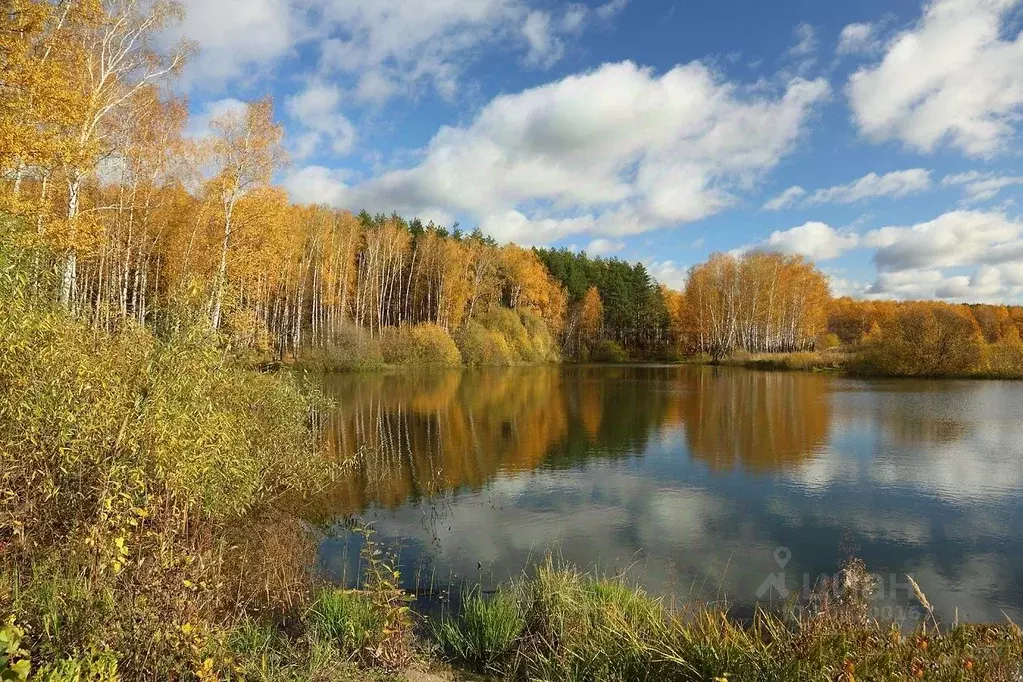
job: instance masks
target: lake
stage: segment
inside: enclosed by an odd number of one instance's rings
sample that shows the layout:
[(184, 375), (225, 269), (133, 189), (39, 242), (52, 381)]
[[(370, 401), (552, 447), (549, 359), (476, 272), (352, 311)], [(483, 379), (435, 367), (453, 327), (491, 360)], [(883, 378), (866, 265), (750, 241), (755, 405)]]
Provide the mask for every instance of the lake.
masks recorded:
[(836, 570), (848, 556), (860, 557), (882, 582), (874, 603), (876, 615), (911, 621), (921, 615), (904, 575), (912, 574), (942, 616), (967, 620), (1023, 619), (1023, 383), (974, 381), (860, 380), (828, 375), (692, 366), (556, 366), (528, 368), (323, 377), (323, 389), (337, 404), (325, 417), (327, 446), (342, 456), (360, 455), (348, 476), (315, 499), (316, 512), (337, 522), (318, 550), (322, 566), (340, 582), (355, 576), (360, 536), (346, 532), (344, 520), (356, 516), (372, 524), (380, 541), (399, 550), (406, 585), (428, 593), (481, 580), (486, 590), (517, 576), (551, 552), (567, 562), (609, 574), (620, 573), (665, 598), (725, 600), (740, 612), (758, 602), (783, 602)]

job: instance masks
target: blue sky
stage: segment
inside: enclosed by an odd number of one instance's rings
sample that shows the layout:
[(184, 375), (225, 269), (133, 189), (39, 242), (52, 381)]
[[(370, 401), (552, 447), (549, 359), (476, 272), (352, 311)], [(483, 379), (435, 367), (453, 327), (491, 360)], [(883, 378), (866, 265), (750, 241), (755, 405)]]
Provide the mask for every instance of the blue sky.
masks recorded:
[(887, 298), (935, 297), (967, 301), (1023, 300), (1023, 224), (1017, 202), (1023, 193), (1019, 132), (1023, 101), (1023, 0), (965, 0), (822, 2), (595, 0), (572, 3), (535, 0), (185, 0), (188, 16), (179, 31), (198, 42), (200, 51), (184, 75), (197, 133), (211, 116), (267, 93), (273, 94), (293, 161), (278, 179), (297, 201), (390, 212), (481, 228), (502, 241), (560, 245), (645, 262), (660, 281), (679, 287), (689, 266), (716, 252), (765, 246), (812, 257), (831, 275), (835, 293)]

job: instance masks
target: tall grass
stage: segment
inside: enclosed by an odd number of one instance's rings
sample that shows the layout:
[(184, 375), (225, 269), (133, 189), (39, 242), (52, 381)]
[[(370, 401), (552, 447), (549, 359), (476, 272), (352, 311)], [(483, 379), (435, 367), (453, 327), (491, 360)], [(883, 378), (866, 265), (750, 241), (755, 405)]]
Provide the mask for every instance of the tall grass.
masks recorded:
[[(870, 595), (875, 587), (861, 562), (850, 562), (836, 580), (821, 585), (810, 598), (783, 613), (758, 610), (749, 621), (733, 619), (725, 610), (703, 605), (669, 606), (618, 579), (604, 579), (548, 560), (529, 578), (519, 582), (511, 589), (519, 603), (503, 603), (500, 608), (480, 608), (480, 601), (472, 601), (457, 623), (443, 622), (437, 636), (451, 658), (478, 666), (484, 660), (510, 679), (562, 681), (605, 680), (621, 682), (656, 680), (679, 681), (763, 680), (801, 682), (813, 680), (910, 680), (915, 679), (1016, 681), (1023, 656), (1023, 630), (1010, 622), (998, 625), (939, 625), (931, 612), (913, 631), (905, 631), (899, 624), (870, 617)], [(520, 626), (514, 639), (507, 635)], [(510, 620), (518, 612), (522, 620)]]
[(478, 589), (463, 601), (459, 616), (445, 618), (434, 630), (434, 634), (448, 656), (480, 672), (500, 674), (504, 672), (506, 660), (525, 627), (525, 622), (521, 608), (515, 596), (507, 592), (501, 592), (489, 599), (485, 598)]

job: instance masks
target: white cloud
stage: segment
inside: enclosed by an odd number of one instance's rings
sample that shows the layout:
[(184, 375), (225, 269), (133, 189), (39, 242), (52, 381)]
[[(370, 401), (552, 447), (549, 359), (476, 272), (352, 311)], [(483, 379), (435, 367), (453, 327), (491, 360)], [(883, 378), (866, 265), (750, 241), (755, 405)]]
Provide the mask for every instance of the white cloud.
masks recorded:
[(850, 183), (819, 189), (808, 195), (802, 187), (794, 186), (763, 205), (764, 210), (778, 210), (791, 207), (799, 203), (805, 206), (816, 206), (834, 203), (849, 204), (877, 197), (900, 198), (931, 189), (930, 171), (919, 168), (895, 171), (880, 175), (872, 172)]
[(162, 39), (168, 43), (187, 37), (197, 42), (200, 52), (187, 68), (186, 85), (217, 88), (236, 80), (251, 82), (270, 73), (284, 60), (297, 57), (302, 46), (315, 45), (321, 77), (333, 80), (342, 76), (360, 102), (380, 103), (398, 95), (413, 95), (428, 87), (449, 100), (457, 96), (464, 69), (479, 57), (484, 48), (509, 50), (525, 54), (530, 65), (545, 67), (556, 61), (564, 51), (563, 36), (579, 33), (589, 25), (612, 18), (627, 5), (623, 0), (613, 0), (592, 10), (583, 3), (569, 4), (557, 15), (537, 7), (539, 0), (343, 0), (183, 0), (186, 12), (184, 24), (168, 29)]
[(806, 190), (799, 186), (792, 186), (785, 190), (779, 195), (765, 203), (762, 208), (771, 211), (781, 210), (795, 205), (802, 197), (806, 195)]
[(200, 139), (208, 137), (211, 133), (210, 124), (213, 120), (232, 113), (239, 115), (244, 113), (248, 105), (243, 101), (233, 98), (224, 98), (224, 99), (209, 101), (204, 104), (200, 112), (191, 116), (186, 127), (185, 134), (194, 139)]
[(346, 172), (319, 166), (306, 166), (288, 172), (281, 181), (282, 186), (287, 190), (293, 202), (304, 204), (324, 204), (337, 207), (341, 207), (348, 188), (345, 182)]
[(859, 244), (859, 236), (853, 232), (836, 229), (822, 222), (807, 222), (800, 226), (783, 231), (775, 231), (759, 246), (787, 253), (804, 255), (813, 260), (828, 260), (836, 258)]
[(586, 253), (592, 256), (608, 255), (621, 250), (625, 247), (625, 243), (621, 241), (604, 238), (599, 238), (591, 241), (585, 248)]
[(1021, 0), (932, 0), (925, 5), (923, 16), (914, 27), (896, 36), (887, 46), (882, 62), (859, 70), (851, 76), (847, 90), (855, 122), (864, 136), (876, 141), (898, 140), (915, 149), (928, 152), (945, 142), (971, 155), (986, 156), (996, 153), (1012, 135), (1023, 106), (1023, 34), (1003, 39), (1010, 12)]
[(383, 210), (438, 207), (469, 216), (496, 237), (531, 243), (548, 241), (569, 234), (619, 236), (703, 218), (737, 202), (737, 193), (747, 191), (794, 147), (814, 106), (829, 95), (827, 81), (795, 79), (776, 97), (724, 81), (699, 61), (676, 67), (662, 75), (628, 62), (604, 65), (599, 69), (491, 101), (467, 127), (443, 127), (428, 144), (417, 167), (386, 173), (351, 189), (350, 207)]
[(805, 57), (810, 55), (816, 51), (817, 43), (816, 32), (812, 25), (805, 23), (801, 23), (795, 28), (794, 33), (798, 42), (788, 50), (788, 54), (799, 57)]
[(855, 23), (845, 26), (841, 32), (836, 52), (839, 56), (861, 54), (871, 54), (881, 49), (881, 43), (876, 34), (876, 26), (871, 23)]
[(833, 296), (838, 297), (861, 297), (865, 295), (869, 287), (864, 283), (841, 276), (835, 273), (826, 273), (828, 277), (830, 288)]
[(232, 79), (261, 75), (276, 61), (290, 54), (299, 41), (308, 35), (308, 16), (301, 6), (289, 0), (182, 0), (186, 14), (182, 24), (170, 27), (163, 38), (169, 42), (186, 38), (196, 41), (201, 49), (198, 55), (186, 66), (185, 83), (218, 86)]
[(675, 260), (657, 261), (648, 260), (644, 263), (648, 271), (651, 275), (659, 284), (663, 284), (672, 289), (679, 290), (683, 290), (685, 286), (688, 275), (689, 267), (678, 264)]
[(589, 14), (589, 8), (583, 4), (571, 4), (565, 11), (560, 23), (561, 29), (568, 33), (575, 33), (582, 29)]
[(564, 46), (560, 39), (554, 34), (550, 14), (543, 11), (535, 10), (528, 14), (522, 26), (522, 32), (529, 46), (529, 50), (524, 60), (529, 65), (547, 69), (562, 58), (564, 51)]
[(1023, 185), (1023, 176), (1012, 176), (998, 175), (994, 173), (983, 173), (975, 171), (946, 176), (942, 181), (943, 186), (963, 186), (964, 202), (969, 203), (976, 203), (994, 199), (1003, 189), (1013, 186)]
[(1023, 233), (1023, 225), (1001, 213), (976, 211), (951, 211), (933, 220), (907, 227), (885, 227), (867, 232), (863, 243), (877, 249), (874, 260), (880, 270), (893, 272), (923, 268), (930, 269), (1013, 259), (1018, 255), (1010, 249), (1017, 243)]
[(298, 138), (296, 149), (297, 156), (304, 158), (321, 149), (325, 139), (330, 150), (337, 155), (347, 154), (353, 146), (356, 135), (354, 126), (339, 110), (341, 98), (341, 90), (337, 86), (313, 83), (305, 89), (287, 100), (286, 108), (290, 116), (305, 128), (306, 132)]
[(347, 0), (339, 2), (308, 0), (320, 6), (318, 17), (323, 26), (324, 39), (320, 44), (320, 68), (323, 73), (357, 76), (359, 80), (355, 95), (364, 101), (380, 103), (395, 95), (415, 93), (429, 86), (444, 98), (453, 99), (458, 95), (463, 70), (481, 54), (481, 48), (508, 47), (525, 50), (524, 61), (530, 66), (546, 68), (559, 60), (565, 51), (564, 36), (578, 33), (595, 19), (607, 20), (625, 6), (624, 2), (612, 2), (592, 10), (582, 3), (568, 4), (559, 15), (539, 7), (531, 0), (388, 0)]
[(612, 18), (622, 11), (627, 7), (629, 0), (607, 0), (609, 1), (597, 7), (596, 12), (599, 18), (603, 20), (608, 20)]
[(805, 199), (807, 205), (819, 205), (833, 203), (847, 204), (878, 197), (899, 198), (931, 189), (930, 171), (919, 168), (890, 172), (880, 176), (875, 173), (870, 173), (850, 183), (817, 190)]
[(1023, 281), (1023, 223), (1009, 218), (1004, 213), (976, 211), (951, 211), (927, 222), (905, 227), (886, 227), (868, 232), (862, 239), (862, 244), (876, 249), (873, 260), (879, 271), (877, 279), (870, 289), (871, 294), (902, 298), (940, 298), (958, 300), (1011, 300), (1019, 297)]

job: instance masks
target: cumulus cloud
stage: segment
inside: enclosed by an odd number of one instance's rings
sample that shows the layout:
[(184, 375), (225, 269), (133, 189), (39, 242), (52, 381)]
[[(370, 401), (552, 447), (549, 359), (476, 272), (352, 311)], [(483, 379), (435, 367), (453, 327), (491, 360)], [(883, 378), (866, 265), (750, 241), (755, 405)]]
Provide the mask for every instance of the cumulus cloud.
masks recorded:
[(461, 0), (457, 2), (423, 2), (419, 0), (348, 0), (341, 2), (309, 0), (319, 5), (318, 16), (326, 38), (320, 43), (320, 69), (327, 74), (357, 75), (360, 80), (355, 94), (364, 100), (378, 103), (398, 94), (413, 93), (424, 87), (431, 87), (441, 96), (452, 99), (457, 96), (464, 67), (478, 57), (482, 47), (505, 46), (524, 51), (524, 61), (529, 67), (548, 68), (561, 58), (565, 51), (564, 36), (579, 32), (594, 21), (610, 19), (625, 6), (623, 2), (610, 3), (592, 10), (582, 3), (569, 4), (559, 12), (545, 9), (528, 0)]
[(1011, 12), (1017, 8), (1021, 0), (930, 0), (916, 25), (891, 39), (880, 62), (860, 69), (851, 76), (847, 88), (854, 121), (864, 136), (875, 141), (897, 140), (912, 148), (928, 153), (944, 142), (974, 156), (991, 156), (1012, 136), (1023, 105), (1023, 34), (1005, 36)]
[[(528, 14), (523, 24), (522, 32), (529, 46), (529, 50), (525, 57), (525, 62), (529, 65), (547, 69), (562, 58), (564, 51), (564, 45), (554, 32), (551, 15), (547, 12), (536, 10)], [(572, 16), (570, 22), (580, 21), (577, 10)]]
[(975, 171), (945, 176), (942, 181), (942, 186), (962, 186), (965, 203), (977, 203), (994, 199), (1002, 190), (1012, 186), (1018, 186), (1023, 185), (1023, 176), (1000, 175), (995, 173), (987, 173)]
[(688, 274), (689, 267), (680, 264), (673, 260), (655, 261), (657, 260), (649, 260), (644, 263), (648, 271), (657, 282), (676, 290), (680, 290), (684, 289)]
[(297, 56), (299, 49), (312, 44), (318, 57), (320, 75), (326, 78), (344, 77), (359, 102), (381, 103), (393, 97), (417, 93), (426, 87), (449, 99), (457, 95), (463, 70), (487, 47), (522, 54), (527, 65), (547, 68), (564, 53), (564, 37), (580, 33), (584, 28), (610, 20), (628, 4), (623, 0), (614, 0), (592, 9), (581, 3), (570, 4), (559, 11), (545, 10), (537, 0), (461, 0), (457, 2), (423, 2), (419, 0), (344, 0), (183, 0), (187, 14), (184, 24), (167, 29), (163, 38), (167, 43), (186, 37), (196, 42), (201, 50), (187, 68), (186, 84), (217, 88), (235, 80), (252, 80), (270, 73), (281, 61)]
[(849, 204), (877, 197), (899, 198), (928, 190), (932, 186), (929, 170), (917, 168), (891, 172), (881, 175), (870, 173), (850, 183), (819, 189), (809, 195), (802, 187), (797, 186), (791, 187), (778, 196), (770, 200), (762, 206), (766, 210), (779, 210), (800, 204), (806, 206), (816, 206), (834, 203)]
[(240, 115), (246, 110), (247, 103), (235, 98), (226, 98), (206, 102), (198, 113), (192, 115), (189, 120), (185, 131), (186, 135), (195, 139), (207, 138), (211, 133), (210, 125), (213, 120), (232, 113)]
[(802, 255), (819, 262), (835, 259), (854, 249), (872, 250), (871, 259), (876, 269), (874, 281), (870, 285), (831, 274), (833, 291), (840, 295), (864, 295), (877, 298), (918, 299), (922, 298), (967, 301), (1000, 301), (1019, 300), (1023, 294), (1023, 222), (996, 211), (960, 211), (947, 212), (932, 220), (906, 226), (886, 226), (860, 234), (849, 228), (835, 228), (823, 222), (811, 221), (787, 230), (776, 231), (762, 241), (744, 246), (732, 253), (740, 254), (759, 249)]
[(303, 204), (323, 204), (337, 206), (342, 204), (348, 188), (345, 182), (346, 172), (315, 165), (310, 165), (288, 172), (283, 178), (281, 183), (293, 201)]
[(800, 23), (793, 32), (797, 38), (797, 43), (788, 50), (788, 54), (799, 57), (804, 57), (813, 54), (817, 47), (817, 42), (816, 31), (812, 25), (805, 23)]
[(495, 98), (465, 127), (443, 127), (423, 150), (419, 166), (385, 173), (352, 188), (347, 203), (354, 208), (419, 211), (423, 206), (438, 207), (469, 216), (497, 238), (536, 243), (572, 234), (620, 236), (703, 218), (736, 203), (738, 193), (748, 190), (794, 148), (814, 107), (830, 94), (826, 80), (791, 79), (784, 91), (774, 96), (726, 82), (700, 62), (678, 66), (663, 74), (624, 61), (522, 92)]
[(626, 8), (630, 0), (609, 0), (596, 8), (596, 13), (600, 19), (605, 20), (611, 19)]
[(822, 222), (807, 222), (800, 226), (783, 231), (775, 231), (760, 246), (767, 249), (780, 251), (786, 253), (804, 255), (813, 260), (823, 261), (836, 258), (859, 244), (859, 236), (851, 231), (836, 229)]
[(874, 260), (880, 270), (893, 272), (923, 268), (936, 268), (1012, 259), (1018, 255), (1011, 247), (1017, 243), (1023, 230), (1023, 223), (1009, 219), (1004, 213), (975, 211), (951, 211), (929, 221), (906, 227), (885, 227), (867, 232), (864, 242), (877, 249)]
[(869, 293), (900, 298), (919, 298), (930, 297), (967, 300), (1004, 300), (1019, 297), (1023, 279), (1023, 223), (998, 212), (970, 211), (951, 211), (929, 221), (910, 226), (881, 228), (867, 233), (861, 243), (876, 250), (873, 259), (879, 274)]
[(839, 56), (862, 54), (870, 54), (880, 50), (882, 45), (877, 36), (877, 27), (871, 23), (854, 23), (845, 26), (841, 32), (836, 52)]
[(608, 255), (620, 251), (625, 247), (625, 243), (622, 241), (603, 238), (599, 238), (591, 241), (585, 248), (586, 253), (592, 256)]
[(297, 138), (295, 154), (302, 159), (326, 146), (335, 154), (340, 155), (347, 154), (353, 146), (356, 134), (354, 125), (340, 112), (341, 90), (337, 86), (313, 83), (309, 85), (306, 89), (288, 99), (286, 105), (287, 111), (306, 131)]
[(169, 42), (186, 38), (197, 43), (201, 50), (186, 67), (185, 80), (188, 84), (199, 84), (216, 87), (232, 79), (262, 75), (270, 65), (292, 53), (298, 43), (309, 36), (309, 13), (291, 0), (182, 0), (186, 14), (182, 24), (170, 27), (165, 33), (164, 39)]

